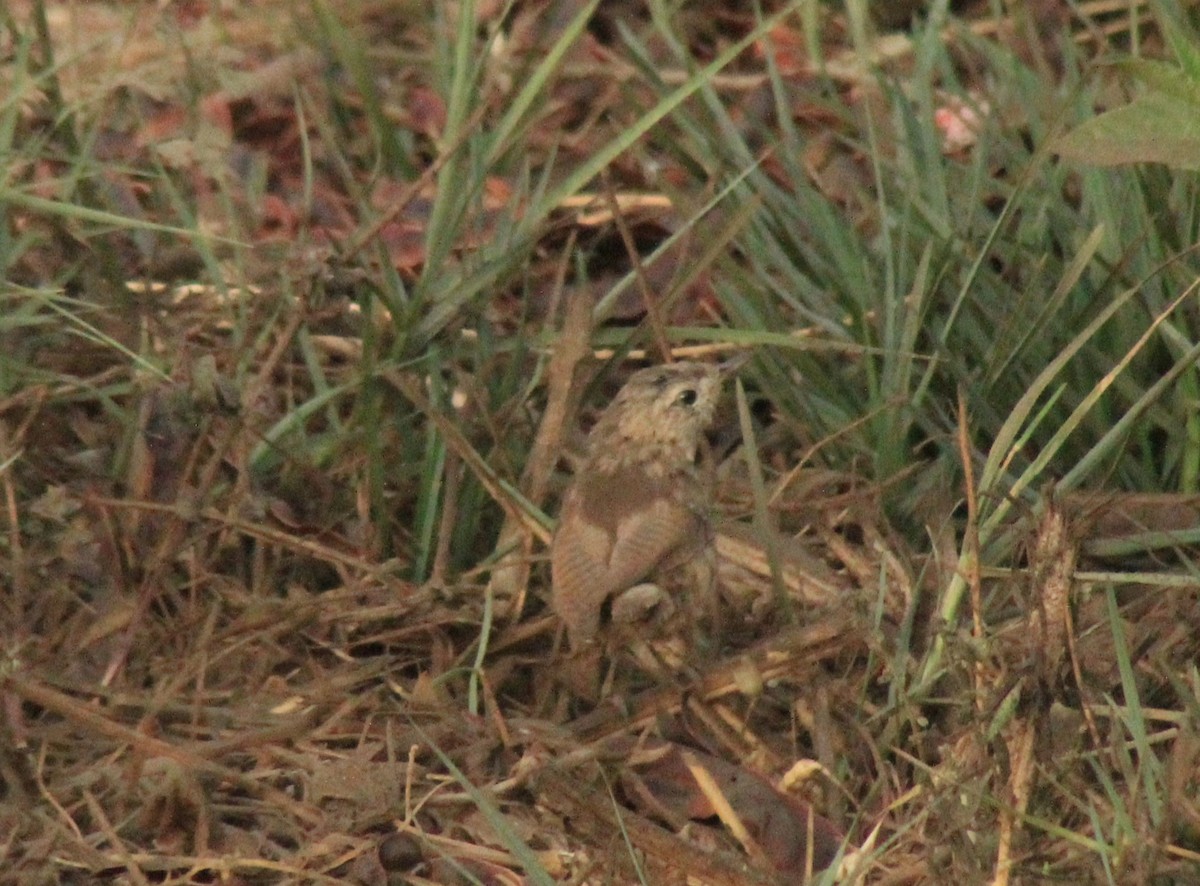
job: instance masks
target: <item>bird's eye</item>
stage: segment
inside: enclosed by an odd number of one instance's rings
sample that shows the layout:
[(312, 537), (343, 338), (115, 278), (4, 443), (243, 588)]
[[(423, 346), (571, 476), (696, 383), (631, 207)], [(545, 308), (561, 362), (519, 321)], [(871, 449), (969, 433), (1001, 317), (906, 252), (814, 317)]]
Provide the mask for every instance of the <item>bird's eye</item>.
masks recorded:
[(685, 406), (691, 406), (695, 404), (698, 397), (697, 392), (693, 389), (685, 389), (678, 395), (678, 402)]

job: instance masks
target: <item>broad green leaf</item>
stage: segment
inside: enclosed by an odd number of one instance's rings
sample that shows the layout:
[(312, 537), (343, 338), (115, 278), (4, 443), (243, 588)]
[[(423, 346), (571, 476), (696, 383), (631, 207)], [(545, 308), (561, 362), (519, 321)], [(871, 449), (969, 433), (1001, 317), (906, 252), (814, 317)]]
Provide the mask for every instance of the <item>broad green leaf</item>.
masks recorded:
[(1122, 73), (1148, 87), (1149, 94), (1178, 99), (1193, 106), (1195, 110), (1200, 111), (1200, 82), (1175, 65), (1159, 61), (1137, 58), (1120, 61), (1116, 66)]
[(1084, 123), (1058, 140), (1054, 146), (1055, 152), (1068, 159), (1092, 165), (1108, 166), (1145, 162), (1155, 162), (1182, 169), (1200, 169), (1200, 108), (1193, 104), (1168, 95), (1152, 94), (1138, 99), (1127, 106), (1110, 111)]

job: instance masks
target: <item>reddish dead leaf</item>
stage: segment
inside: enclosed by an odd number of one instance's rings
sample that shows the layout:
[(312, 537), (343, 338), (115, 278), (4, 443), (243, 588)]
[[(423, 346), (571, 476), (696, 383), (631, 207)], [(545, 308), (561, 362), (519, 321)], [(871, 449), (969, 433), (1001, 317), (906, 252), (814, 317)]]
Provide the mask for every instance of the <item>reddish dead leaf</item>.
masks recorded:
[(199, 105), (202, 118), (228, 136), (232, 136), (234, 130), (233, 121), (233, 110), (227, 97), (222, 93), (216, 93), (203, 99)]
[(476, 20), (479, 24), (483, 24), (491, 22), (498, 18), (501, 14), (509, 11), (510, 6), (500, 0), (482, 0), (482, 2), (478, 3), (475, 9)]
[(485, 181), (485, 195), (484, 206), (490, 210), (497, 210), (507, 207), (511, 202), (513, 191), (511, 183), (506, 179), (495, 176), (489, 176)]
[(821, 131), (828, 131), (842, 128), (845, 120), (826, 104), (815, 100), (803, 100), (808, 93), (804, 93), (801, 98), (792, 108), (792, 115), (796, 121)]
[(413, 87), (408, 93), (407, 110), (408, 120), (414, 129), (432, 138), (440, 135), (445, 129), (447, 110), (441, 96), (433, 90), (423, 85)]
[(755, 55), (765, 60), (769, 54), (773, 57), (776, 65), (783, 76), (797, 76), (807, 73), (807, 53), (804, 35), (786, 24), (780, 23), (770, 30), (768, 34), (754, 44)]
[(180, 105), (162, 105), (144, 117), (134, 139), (139, 147), (146, 147), (182, 135), (188, 120), (187, 111)]
[(199, 25), (209, 17), (211, 11), (209, 3), (204, 0), (178, 0), (168, 6), (168, 14), (172, 16), (176, 25), (183, 31), (191, 30)]
[(299, 226), (299, 216), (285, 200), (275, 194), (269, 193), (263, 195), (259, 208), (260, 223), (254, 239), (258, 242), (275, 242), (292, 240)]
[[(812, 831), (811, 870), (821, 870), (833, 862), (845, 836), (832, 822), (817, 813), (806, 803), (777, 790), (765, 779), (752, 771), (707, 754), (689, 751), (690, 755), (704, 766), (754, 841), (778, 871), (792, 877), (801, 877), (809, 867), (810, 848), (807, 835)], [(685, 762), (681, 748), (673, 746), (669, 753), (638, 769), (641, 782), (658, 804), (683, 817), (697, 820), (715, 817), (717, 813), (707, 795), (700, 789)]]
[(59, 162), (43, 159), (39, 159), (32, 165), (31, 190), (34, 195), (44, 199), (52, 200), (61, 198), (62, 176), (63, 165)]
[(267, 502), (267, 511), (273, 518), (285, 527), (292, 530), (299, 530), (305, 526), (289, 503), (279, 497), (270, 497)]
[(384, 226), (379, 233), (379, 238), (385, 247), (394, 267), (399, 271), (410, 273), (415, 271), (424, 264), (425, 256), (425, 240), (423, 228), (408, 222), (393, 222)]
[[(385, 212), (406, 198), (408, 187), (407, 183), (388, 177), (381, 177), (375, 183), (370, 195), (370, 204), (376, 211)], [(405, 212), (409, 211), (412, 205), (421, 203), (422, 198), (418, 197), (405, 205)]]

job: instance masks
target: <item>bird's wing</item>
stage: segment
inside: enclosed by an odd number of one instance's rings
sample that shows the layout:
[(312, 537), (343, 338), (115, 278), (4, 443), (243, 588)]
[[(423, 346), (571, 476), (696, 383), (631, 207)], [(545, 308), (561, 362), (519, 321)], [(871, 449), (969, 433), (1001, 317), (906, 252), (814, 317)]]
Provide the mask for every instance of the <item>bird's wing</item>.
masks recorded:
[(576, 647), (593, 639), (599, 628), (601, 608), (607, 596), (615, 590), (611, 585), (608, 563), (614, 544), (614, 535), (605, 528), (581, 517), (577, 496), (572, 489), (565, 499), (551, 550), (552, 600), (554, 609), (566, 625), (572, 646)]
[(675, 501), (659, 498), (648, 506), (629, 513), (617, 524), (616, 536), (608, 562), (607, 579), (611, 588), (610, 593), (625, 589), (646, 578), (672, 552), (684, 546), (702, 530), (701, 522), (695, 512)]
[(551, 552), (554, 609), (566, 623), (573, 647), (592, 640), (599, 629), (601, 607), (609, 596), (627, 589), (648, 576), (664, 558), (686, 543), (704, 527), (698, 515), (669, 493), (679, 480), (651, 479), (641, 472), (630, 471), (618, 476), (582, 478), (566, 495)]

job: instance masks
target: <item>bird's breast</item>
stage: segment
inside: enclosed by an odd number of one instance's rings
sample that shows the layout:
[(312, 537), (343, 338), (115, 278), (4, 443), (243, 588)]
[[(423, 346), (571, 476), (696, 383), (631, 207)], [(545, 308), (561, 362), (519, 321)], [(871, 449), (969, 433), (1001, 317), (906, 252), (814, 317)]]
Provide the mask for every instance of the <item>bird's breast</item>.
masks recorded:
[(626, 466), (611, 472), (588, 471), (576, 478), (574, 494), (580, 518), (615, 538), (622, 523), (639, 513), (652, 509), (660, 502), (686, 506), (694, 495), (695, 479), (687, 473), (672, 473), (650, 472), (639, 466)]

